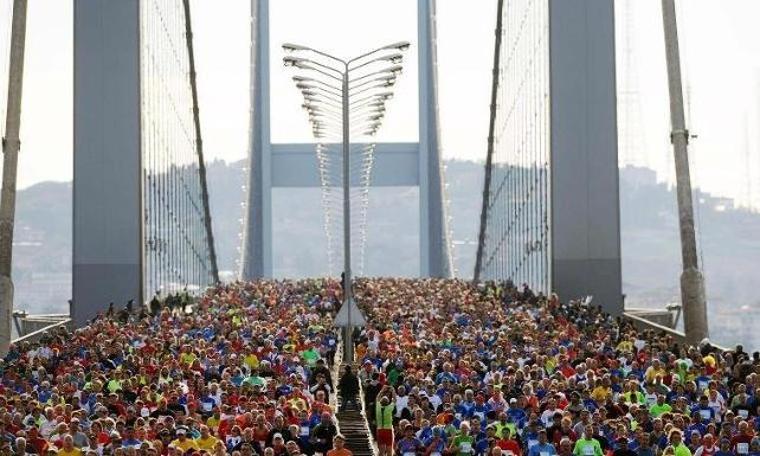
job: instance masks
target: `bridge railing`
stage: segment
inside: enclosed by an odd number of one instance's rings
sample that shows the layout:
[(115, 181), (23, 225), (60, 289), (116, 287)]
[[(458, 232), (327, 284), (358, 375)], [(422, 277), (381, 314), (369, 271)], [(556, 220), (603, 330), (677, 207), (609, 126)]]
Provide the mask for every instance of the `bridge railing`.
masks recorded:
[(71, 321), (70, 317), (70, 313), (30, 314), (23, 310), (18, 310), (13, 312), (12, 316), (12, 320), (15, 332), (15, 338), (11, 333), (12, 343), (32, 333), (42, 330), (43, 331), (55, 326), (62, 322)]
[(38, 342), (41, 338), (47, 334), (60, 328), (71, 328), (72, 318), (66, 318), (59, 321), (48, 325), (28, 333), (13, 340), (12, 339), (12, 343), (15, 344), (22, 342)]
[[(627, 311), (622, 314), (624, 318), (632, 322), (635, 327), (638, 331), (651, 330), (668, 334), (672, 336), (674, 340), (680, 344), (686, 344), (686, 339), (684, 333), (675, 329), (658, 323), (643, 317), (634, 311)], [(711, 342), (712, 346), (722, 351), (727, 351), (727, 348), (715, 344)]]

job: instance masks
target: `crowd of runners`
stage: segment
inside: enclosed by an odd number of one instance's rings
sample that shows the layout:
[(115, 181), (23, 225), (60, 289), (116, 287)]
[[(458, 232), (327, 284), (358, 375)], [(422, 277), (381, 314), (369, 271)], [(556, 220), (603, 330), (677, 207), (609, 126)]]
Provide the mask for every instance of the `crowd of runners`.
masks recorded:
[(722, 353), (705, 341), (698, 348), (679, 345), (670, 335), (636, 331), (633, 326), (582, 302), (561, 303), (556, 295), (544, 296), (506, 284), (485, 284), (475, 287), (463, 280), (358, 280), (355, 294), (368, 314), (369, 325), (359, 338), (357, 351), (368, 416), (372, 422), (381, 456), (395, 454), (404, 456), (477, 455), (543, 456), (660, 455), (690, 456), (760, 455), (760, 374), (760, 355), (745, 353), (741, 347)]
[[(636, 331), (630, 324), (603, 314), (598, 308), (502, 284), (473, 284), (458, 280), (416, 279), (357, 279), (353, 287), (358, 301), (367, 314), (368, 326), (355, 332), (356, 362), (366, 412), (380, 456), (566, 456), (637, 455), (714, 456), (743, 455), (760, 456), (760, 357), (741, 350), (719, 351), (706, 342), (697, 347), (680, 346), (670, 335)], [(286, 456), (313, 455), (349, 456), (336, 427), (334, 406), (330, 406), (337, 381), (332, 363), (340, 342), (331, 322), (343, 292), (336, 280), (302, 280), (225, 284), (209, 291), (190, 312), (171, 308), (116, 318), (104, 314), (83, 330), (53, 332), (42, 342), (16, 344), (0, 365), (0, 454), (77, 455), (178, 455), (182, 454)]]
[(162, 308), (153, 317), (147, 311), (125, 317), (106, 311), (85, 329), (53, 332), (40, 343), (14, 345), (0, 366), (0, 454), (75, 455), (178, 455), (183, 454), (293, 456), (303, 454), (310, 455), (340, 449), (330, 398), (333, 386), (331, 364), (339, 341), (332, 327), (332, 315), (342, 292), (338, 282), (323, 280), (241, 283), (219, 286), (203, 297), (191, 313), (178, 306)]

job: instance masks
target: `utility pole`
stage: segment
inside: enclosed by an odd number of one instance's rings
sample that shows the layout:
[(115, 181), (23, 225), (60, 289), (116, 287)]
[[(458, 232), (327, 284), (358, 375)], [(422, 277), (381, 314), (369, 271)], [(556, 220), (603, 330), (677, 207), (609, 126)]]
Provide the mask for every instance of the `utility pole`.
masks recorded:
[(8, 352), (11, 339), (11, 326), (13, 307), (13, 285), (11, 277), (12, 263), (12, 252), (15, 210), (18, 152), (20, 148), (20, 125), (24, 59), (27, 4), (27, 0), (14, 0), (13, 8), (7, 106), (5, 137), (1, 140), (4, 153), (2, 187), (0, 195), (0, 357)]
[(671, 142), (673, 146), (676, 177), (676, 184), (683, 271), (680, 279), (686, 341), (695, 345), (708, 336), (708, 327), (705, 302), (704, 279), (698, 265), (688, 153), (689, 132), (685, 125), (684, 106), (676, 16), (674, 0), (662, 0), (662, 9), (669, 91), (671, 124)]

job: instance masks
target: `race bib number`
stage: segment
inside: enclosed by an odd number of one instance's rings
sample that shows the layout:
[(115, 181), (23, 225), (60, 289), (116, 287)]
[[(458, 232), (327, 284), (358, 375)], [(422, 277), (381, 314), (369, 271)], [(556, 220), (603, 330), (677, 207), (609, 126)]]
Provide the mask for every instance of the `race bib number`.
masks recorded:
[(527, 443), (529, 449), (538, 444), (538, 440), (533, 439), (529, 439)]
[(739, 409), (738, 412), (739, 416), (745, 419), (748, 417), (748, 410), (744, 409)]
[(309, 436), (310, 432), (310, 430), (309, 426), (301, 426), (300, 429), (300, 436)]
[(403, 456), (416, 456), (416, 453), (411, 451), (408, 451), (403, 453)]
[(704, 390), (708, 388), (708, 382), (704, 381), (700, 381), (698, 384), (698, 386), (700, 390)]
[(593, 456), (594, 454), (594, 446), (592, 445), (584, 445), (583, 448), (583, 455), (586, 456)]
[(703, 410), (705, 409), (699, 411), (699, 412), (703, 420), (708, 420), (712, 417), (711, 416), (710, 410)]
[(546, 451), (541, 451), (539, 455), (540, 456), (550, 456), (550, 453)]
[(737, 443), (737, 453), (740, 454), (748, 454), (749, 450), (749, 444), (747, 443)]
[(463, 453), (470, 453), (472, 449), (471, 443), (469, 442), (462, 442), (460, 445), (460, 452)]

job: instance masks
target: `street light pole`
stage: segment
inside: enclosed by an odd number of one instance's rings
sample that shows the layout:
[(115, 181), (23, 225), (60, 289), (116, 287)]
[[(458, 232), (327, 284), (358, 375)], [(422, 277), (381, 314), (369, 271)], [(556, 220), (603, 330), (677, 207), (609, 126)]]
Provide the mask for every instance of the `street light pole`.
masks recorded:
[[(283, 59), (286, 66), (292, 66), (311, 73), (314, 77), (294, 76), (293, 80), (304, 96), (304, 107), (309, 114), (315, 137), (322, 138), (329, 134), (337, 136), (337, 127), (340, 120), (342, 144), (343, 226), (343, 247), (344, 255), (343, 278), (343, 301), (341, 309), (336, 317), (344, 327), (344, 362), (354, 363), (353, 331), (355, 322), (364, 320), (362, 315), (354, 315), (353, 302), (351, 253), (350, 142), (352, 118), (358, 124), (357, 131), (364, 135), (375, 135), (384, 114), (384, 103), (392, 94), (386, 91), (375, 92), (384, 87), (392, 86), (401, 69), (402, 54), (398, 53), (409, 47), (409, 42), (397, 42), (371, 51), (349, 60), (344, 60), (310, 47), (294, 44), (284, 44), (283, 49), (292, 52), (309, 52), (340, 65), (340, 69), (324, 62), (308, 58), (288, 56)], [(394, 65), (376, 71), (372, 70), (372, 64), (389, 62)], [(352, 80), (351, 75), (361, 69), (365, 72)], [(352, 102), (350, 97), (370, 93)], [(370, 59), (366, 58), (382, 52), (386, 54)], [(341, 88), (334, 87), (335, 81), (341, 81)], [(345, 323), (341, 315), (345, 308)]]
[(683, 269), (680, 280), (686, 342), (695, 345), (708, 336), (708, 329), (703, 276), (699, 269), (697, 253), (688, 154), (689, 131), (686, 129), (685, 120), (676, 16), (674, 0), (662, 0), (662, 10), (669, 89), (671, 125), (671, 140), (674, 151), (677, 197)]
[(353, 322), (351, 313), (352, 289), (351, 258), (350, 206), (350, 173), (349, 153), (350, 149), (349, 88), (349, 74), (348, 63), (344, 63), (344, 68), (342, 86), (342, 114), (343, 120), (342, 124), (343, 186), (343, 208), (344, 216), (343, 220), (344, 242), (344, 306), (347, 306), (348, 320), (344, 336), (345, 358), (349, 363), (353, 363), (354, 359), (353, 334)]

